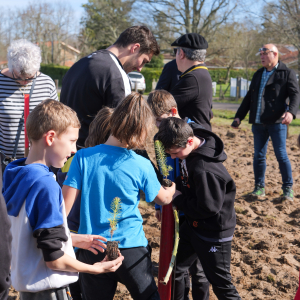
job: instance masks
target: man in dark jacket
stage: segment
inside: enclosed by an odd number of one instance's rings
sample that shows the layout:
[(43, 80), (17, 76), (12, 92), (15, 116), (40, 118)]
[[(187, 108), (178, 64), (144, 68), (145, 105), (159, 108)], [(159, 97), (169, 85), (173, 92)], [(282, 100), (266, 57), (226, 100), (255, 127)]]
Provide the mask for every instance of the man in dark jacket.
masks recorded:
[(173, 59), (173, 60), (165, 64), (165, 65), (161, 74), (158, 82), (156, 86), (156, 90), (161, 89), (165, 90), (169, 92), (170, 92), (178, 82), (182, 73), (178, 70), (176, 62), (176, 59)]
[(180, 239), (178, 249), (175, 274), (175, 300), (183, 300), (184, 292), (184, 281), (183, 274), (193, 263), (198, 256), (208, 281), (212, 284), (215, 295), (220, 299), (241, 299), (231, 280), (230, 270), (231, 256), (231, 244), (236, 223), (236, 218), (234, 206), (236, 186), (223, 164), (227, 157), (224, 151), (224, 145), (220, 138), (211, 131), (190, 125), (178, 118), (171, 117), (162, 120), (156, 138), (162, 142), (167, 152), (173, 158), (179, 158), (181, 162), (181, 177), (177, 179), (176, 186), (177, 190), (174, 196), (173, 205), (185, 213), (186, 221), (180, 226)]
[(5, 300), (8, 298), (9, 288), (11, 284), (10, 268), (11, 262), (11, 246), (12, 236), (10, 230), (11, 223), (8, 216), (7, 211), (6, 205), (2, 193), (2, 176), (1, 163), (0, 165), (0, 221), (1, 219), (0, 234), (1, 239), (0, 248), (0, 254), (1, 252), (0, 259), (0, 300)]
[(254, 135), (254, 161), (255, 189), (251, 194), (256, 197), (261, 196), (265, 196), (265, 184), (266, 154), (269, 137), (271, 137), (275, 154), (278, 161), (283, 183), (282, 187), (283, 193), (282, 198), (293, 201), (293, 182), (291, 165), (286, 150), (286, 146), (287, 126), (296, 116), (300, 101), (299, 88), (295, 72), (287, 67), (285, 64), (278, 60), (278, 50), (274, 44), (267, 44), (259, 49), (261, 61), (263, 68), (259, 69), (253, 76), (249, 90), (235, 116), (235, 120), (238, 126), (250, 110), (249, 121), (252, 125), (252, 131)]
[(212, 81), (207, 68), (204, 63), (206, 55), (206, 49), (208, 48), (208, 44), (204, 37), (195, 33), (190, 33), (182, 36), (170, 45), (175, 47), (176, 61), (178, 69), (182, 73), (178, 82), (170, 91), (177, 103), (179, 114), (182, 119), (187, 118), (201, 125), (207, 129), (211, 130), (210, 120), (212, 115), (211, 109), (212, 105)]

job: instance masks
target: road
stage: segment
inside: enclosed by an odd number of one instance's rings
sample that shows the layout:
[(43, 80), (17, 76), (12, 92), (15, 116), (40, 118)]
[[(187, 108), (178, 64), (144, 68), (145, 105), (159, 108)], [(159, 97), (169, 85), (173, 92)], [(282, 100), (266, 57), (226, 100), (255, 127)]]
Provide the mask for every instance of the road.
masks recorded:
[[(227, 103), (223, 103), (213, 102), (213, 109), (220, 110), (224, 110), (237, 111), (238, 107), (239, 109), (240, 104)], [(300, 119), (300, 110), (298, 110), (297, 115), (297, 119)], [(147, 95), (143, 95), (143, 96), (146, 100), (148, 97)]]

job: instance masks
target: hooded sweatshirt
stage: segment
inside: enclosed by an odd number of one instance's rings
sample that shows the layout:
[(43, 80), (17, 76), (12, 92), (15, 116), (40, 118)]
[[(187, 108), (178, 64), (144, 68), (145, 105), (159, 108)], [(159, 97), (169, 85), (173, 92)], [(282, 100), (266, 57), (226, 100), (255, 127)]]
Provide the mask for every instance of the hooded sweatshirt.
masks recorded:
[(5, 169), (3, 181), (3, 195), (6, 203), (8, 214), (12, 223), (11, 230), (13, 238), (12, 243), (12, 262), (11, 266), (12, 280), (12, 284), (17, 291), (24, 292), (37, 292), (50, 289), (63, 287), (78, 280), (78, 274), (74, 273), (59, 271), (55, 271), (47, 267), (46, 261), (52, 261), (61, 257), (65, 253), (75, 258), (72, 243), (66, 221), (65, 207), (61, 190), (48, 167), (42, 164), (33, 164), (25, 165), (26, 158), (22, 158), (11, 163)]
[(193, 130), (195, 136), (206, 140), (204, 144), (191, 152), (185, 160), (181, 164), (181, 174), (180, 181), (176, 183), (177, 189), (183, 192), (172, 201), (178, 209), (183, 211), (188, 222), (198, 234), (200, 236), (208, 240), (230, 240), (234, 232), (236, 221), (234, 205), (236, 190), (235, 184), (223, 164), (227, 157), (224, 151), (224, 145), (221, 139), (215, 134), (208, 130), (200, 128), (197, 124), (190, 124)]

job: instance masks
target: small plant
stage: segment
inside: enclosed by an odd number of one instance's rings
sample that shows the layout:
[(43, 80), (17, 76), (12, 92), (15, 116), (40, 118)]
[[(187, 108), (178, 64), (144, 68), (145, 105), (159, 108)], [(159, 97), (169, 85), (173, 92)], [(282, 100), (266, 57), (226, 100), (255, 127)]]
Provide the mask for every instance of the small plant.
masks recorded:
[(111, 218), (109, 218), (110, 228), (111, 228), (110, 232), (111, 236), (111, 241), (107, 241), (107, 254), (108, 260), (113, 260), (117, 258), (118, 258), (118, 247), (119, 241), (112, 241), (113, 233), (117, 230), (117, 226), (118, 220), (120, 216), (121, 206), (121, 200), (119, 197), (115, 197), (112, 202), (111, 205), (111, 210), (110, 215), (111, 213)]
[(267, 281), (271, 283), (275, 283), (275, 279), (271, 274), (267, 276)]
[(121, 209), (121, 200), (119, 197), (115, 197), (112, 202), (110, 207), (112, 211), (111, 213), (110, 211), (111, 217), (109, 220), (111, 231), (110, 229), (111, 239), (112, 241), (112, 237), (117, 228), (117, 224), (119, 217)]
[(160, 169), (160, 171), (164, 178), (163, 183), (164, 186), (170, 187), (172, 184), (171, 180), (167, 179), (167, 178), (169, 175), (170, 171), (174, 170), (173, 169), (171, 166), (167, 165), (167, 160), (164, 147), (161, 141), (157, 140), (156, 140), (154, 144), (155, 148), (156, 155), (158, 164)]

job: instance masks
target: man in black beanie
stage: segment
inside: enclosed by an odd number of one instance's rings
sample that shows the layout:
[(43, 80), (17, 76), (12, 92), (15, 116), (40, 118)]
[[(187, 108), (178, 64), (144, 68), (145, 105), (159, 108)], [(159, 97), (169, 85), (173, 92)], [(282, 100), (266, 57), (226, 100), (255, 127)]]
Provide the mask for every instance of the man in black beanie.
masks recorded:
[(182, 36), (176, 40), (170, 45), (176, 48), (174, 48), (178, 70), (182, 73), (178, 82), (171, 91), (177, 103), (179, 114), (182, 119), (187, 118), (201, 125), (206, 129), (211, 130), (210, 120), (212, 115), (211, 106), (212, 108), (212, 81), (207, 68), (204, 63), (208, 44), (204, 37), (195, 33), (190, 33)]

